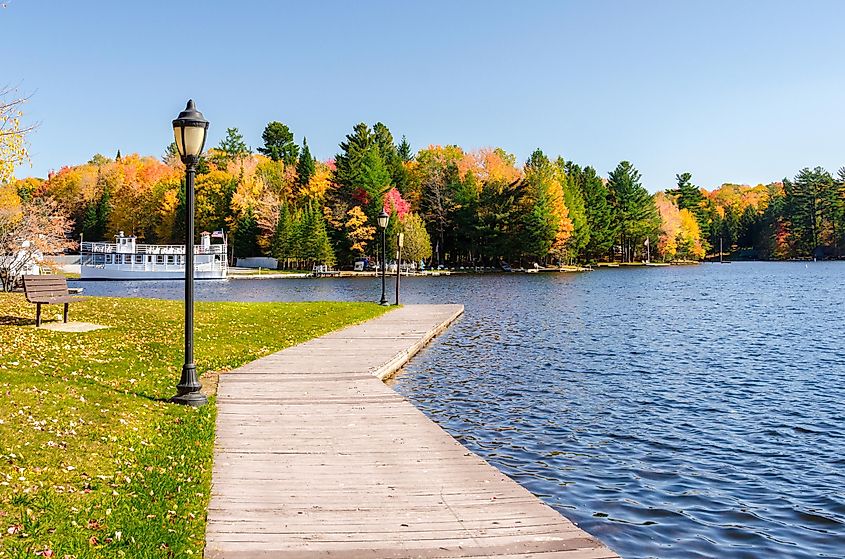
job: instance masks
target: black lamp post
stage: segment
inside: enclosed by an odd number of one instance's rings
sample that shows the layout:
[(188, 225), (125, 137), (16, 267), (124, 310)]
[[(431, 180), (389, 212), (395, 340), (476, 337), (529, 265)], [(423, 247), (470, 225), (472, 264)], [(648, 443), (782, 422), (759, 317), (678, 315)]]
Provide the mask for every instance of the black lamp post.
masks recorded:
[(384, 306), (388, 306), (389, 304), (386, 297), (386, 260), (387, 256), (386, 243), (386, 230), (389, 220), (389, 216), (383, 209), (377, 219), (379, 227), (382, 229), (382, 291), (380, 305)]
[(404, 233), (400, 232), (397, 237), (397, 260), (396, 283), (396, 289), (395, 304), (398, 306), (400, 303), (400, 286), (401, 264), (401, 252), (403, 247), (404, 241)]
[(185, 356), (180, 382), (177, 386), (177, 395), (170, 400), (175, 403), (197, 407), (206, 404), (207, 398), (200, 392), (201, 386), (197, 378), (193, 352), (194, 268), (194, 180), (198, 161), (203, 149), (209, 123), (195, 107), (193, 100), (189, 100), (186, 107), (172, 123), (176, 145), (182, 161), (186, 167), (186, 203), (185, 226), (186, 231), (185, 252)]

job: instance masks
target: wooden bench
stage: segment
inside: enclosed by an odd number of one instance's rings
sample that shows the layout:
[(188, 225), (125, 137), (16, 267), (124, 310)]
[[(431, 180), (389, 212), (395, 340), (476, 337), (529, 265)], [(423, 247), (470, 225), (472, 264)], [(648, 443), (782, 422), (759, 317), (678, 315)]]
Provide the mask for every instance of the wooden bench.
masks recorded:
[(36, 327), (40, 327), (41, 323), (41, 304), (64, 304), (63, 320), (66, 324), (68, 321), (68, 309), (69, 303), (78, 301), (82, 298), (69, 295), (66, 278), (59, 275), (25, 275), (23, 279), (25, 295), (28, 302), (33, 303), (37, 305), (36, 317)]

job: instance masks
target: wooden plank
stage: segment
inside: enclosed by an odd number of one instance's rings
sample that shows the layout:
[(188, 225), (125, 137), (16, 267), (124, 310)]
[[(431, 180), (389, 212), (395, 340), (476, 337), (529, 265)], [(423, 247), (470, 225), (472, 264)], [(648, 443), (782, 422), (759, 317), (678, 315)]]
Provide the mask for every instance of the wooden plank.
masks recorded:
[(344, 329), (256, 361), (220, 377), (212, 496), (208, 514), (205, 557), (214, 559), (335, 557), (339, 558), (464, 557), (511, 559), (614, 559), (616, 555), (522, 487), (466, 449), (380, 380), (394, 373), (463, 311), (456, 305), (405, 306), (359, 326)]

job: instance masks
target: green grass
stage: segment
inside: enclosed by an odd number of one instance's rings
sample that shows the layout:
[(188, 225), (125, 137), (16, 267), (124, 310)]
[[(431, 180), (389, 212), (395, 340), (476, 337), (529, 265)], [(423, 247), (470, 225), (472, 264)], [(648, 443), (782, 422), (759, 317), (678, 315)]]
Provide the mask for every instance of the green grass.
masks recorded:
[[(144, 558), (201, 557), (204, 544), (205, 516), (209, 497), (216, 408), (214, 400), (199, 410), (166, 403), (175, 392), (182, 365), (182, 305), (178, 302), (140, 299), (90, 298), (71, 306), (71, 319), (111, 326), (107, 329), (84, 333), (55, 332), (34, 328), (34, 307), (17, 294), (0, 294), (0, 557), (27, 558), (42, 556), (76, 559), (110, 557)], [(385, 309), (370, 303), (198, 303), (196, 307), (196, 358), (199, 372), (226, 370), (332, 330), (380, 315)], [(60, 307), (47, 307), (46, 319), (52, 319)]]

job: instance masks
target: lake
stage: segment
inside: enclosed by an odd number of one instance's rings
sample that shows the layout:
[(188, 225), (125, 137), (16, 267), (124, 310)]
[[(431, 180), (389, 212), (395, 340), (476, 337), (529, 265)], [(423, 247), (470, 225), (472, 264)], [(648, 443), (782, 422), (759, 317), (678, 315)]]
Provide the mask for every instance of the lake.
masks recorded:
[[(403, 278), (403, 302), (463, 302), (466, 315), (407, 367), (392, 385), (454, 437), (627, 558), (845, 557), (845, 359), (842, 352), (845, 263), (735, 263), (663, 268), (609, 269), (580, 274), (480, 275)], [(198, 281), (198, 299), (254, 301), (303, 300), (378, 300), (380, 281), (369, 279)], [(180, 282), (75, 282), (91, 295), (182, 298)]]

